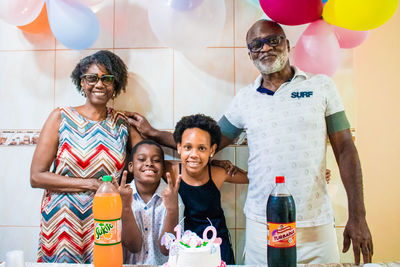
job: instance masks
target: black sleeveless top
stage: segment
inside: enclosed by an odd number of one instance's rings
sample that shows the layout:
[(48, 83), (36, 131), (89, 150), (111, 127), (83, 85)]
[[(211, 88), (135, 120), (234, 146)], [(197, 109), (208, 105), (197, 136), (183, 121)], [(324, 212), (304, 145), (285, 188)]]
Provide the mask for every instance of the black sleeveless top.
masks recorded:
[[(182, 178), (180, 183), (179, 192), (185, 206), (184, 217), (185, 215), (184, 226), (185, 230), (190, 230), (202, 238), (204, 229), (210, 225), (209, 219), (217, 231), (217, 236), (222, 239), (221, 250), (221, 258), (227, 264), (234, 264), (234, 257), (230, 240), (229, 232), (227, 227), (223, 210), (221, 206), (221, 195), (219, 190), (213, 181), (211, 175), (211, 166), (208, 164), (209, 178), (208, 182), (203, 185), (197, 186), (192, 186), (185, 183)], [(211, 232), (208, 233), (208, 238), (211, 238)]]

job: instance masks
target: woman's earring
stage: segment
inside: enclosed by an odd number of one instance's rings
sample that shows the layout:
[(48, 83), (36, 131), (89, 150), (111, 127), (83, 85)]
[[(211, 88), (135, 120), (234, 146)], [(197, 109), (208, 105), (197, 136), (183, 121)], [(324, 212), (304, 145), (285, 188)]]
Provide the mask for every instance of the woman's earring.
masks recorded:
[(213, 154), (211, 154), (210, 157), (211, 159), (213, 156)]
[(81, 95), (85, 97), (86, 97), (86, 94), (82, 88), (81, 90)]

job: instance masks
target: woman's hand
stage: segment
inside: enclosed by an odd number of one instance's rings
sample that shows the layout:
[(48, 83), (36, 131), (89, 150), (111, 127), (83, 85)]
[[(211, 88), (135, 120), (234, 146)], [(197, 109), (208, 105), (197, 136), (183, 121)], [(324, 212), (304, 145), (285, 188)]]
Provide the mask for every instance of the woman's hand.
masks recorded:
[(90, 180), (91, 184), (91, 191), (92, 191), (96, 192), (101, 185), (103, 181), (102, 178), (102, 177), (98, 178), (87, 179)]
[(168, 171), (166, 174), (167, 181), (169, 186), (162, 191), (162, 196), (165, 207), (166, 207), (167, 211), (172, 210), (178, 210), (178, 194), (181, 178), (180, 174), (174, 183), (173, 184), (171, 176), (169, 172)]

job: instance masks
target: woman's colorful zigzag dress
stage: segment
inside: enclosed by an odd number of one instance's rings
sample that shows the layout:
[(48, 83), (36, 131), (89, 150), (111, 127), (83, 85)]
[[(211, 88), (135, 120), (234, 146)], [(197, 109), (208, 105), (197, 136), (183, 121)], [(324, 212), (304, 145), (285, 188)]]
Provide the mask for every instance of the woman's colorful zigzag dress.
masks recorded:
[[(102, 121), (91, 121), (83, 117), (72, 107), (60, 108), (61, 114), (61, 121), (59, 131), (59, 145), (56, 158), (53, 164), (53, 169), (56, 174), (70, 177), (99, 178), (105, 175), (114, 175), (118, 178), (124, 168), (126, 157), (126, 149), (129, 133), (129, 126), (125, 116), (121, 113), (109, 108), (106, 120)], [(41, 207), (41, 229), (39, 243), (38, 262), (92, 263), (94, 227), (93, 223), (92, 206), (94, 192), (70, 193), (58, 193), (45, 190)]]

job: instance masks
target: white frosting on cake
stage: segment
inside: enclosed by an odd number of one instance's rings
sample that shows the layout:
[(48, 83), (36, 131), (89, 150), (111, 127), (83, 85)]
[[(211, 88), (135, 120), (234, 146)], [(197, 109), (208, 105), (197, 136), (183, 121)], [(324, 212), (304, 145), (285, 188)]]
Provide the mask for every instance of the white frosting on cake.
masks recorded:
[[(169, 258), (168, 262), (164, 264), (164, 267), (226, 267), (226, 264), (221, 259), (220, 245), (222, 241), (220, 238), (216, 238), (216, 229), (212, 227), (207, 227), (203, 234), (203, 240), (194, 233), (190, 231), (185, 231), (182, 237), (180, 231), (180, 226), (178, 226), (173, 230), (177, 231), (177, 237), (169, 233), (165, 233), (161, 240), (161, 244), (165, 246), (169, 251)], [(210, 239), (207, 238), (207, 231), (213, 231), (213, 237)]]
[(167, 266), (172, 267), (219, 267), (221, 264), (220, 244), (207, 244), (206, 246), (197, 248), (188, 248), (181, 245), (181, 248), (177, 254), (169, 257), (168, 264)]

